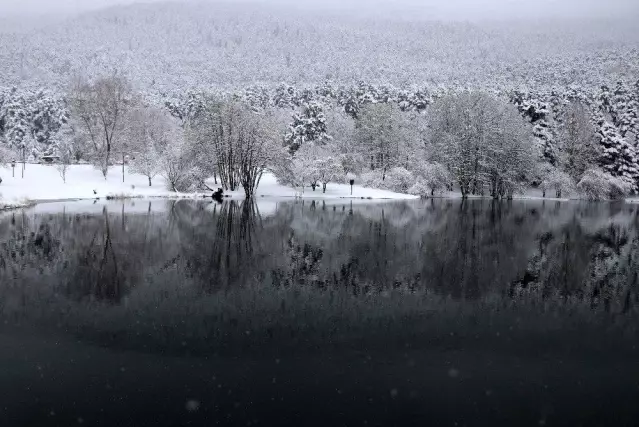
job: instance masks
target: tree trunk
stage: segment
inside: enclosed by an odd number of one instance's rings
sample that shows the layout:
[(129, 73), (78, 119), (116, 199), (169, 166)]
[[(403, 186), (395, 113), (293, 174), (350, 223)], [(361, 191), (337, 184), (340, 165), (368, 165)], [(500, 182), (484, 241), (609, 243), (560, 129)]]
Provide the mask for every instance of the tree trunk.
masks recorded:
[(123, 152), (122, 157), (122, 181), (124, 184), (125, 180), (125, 155)]
[(148, 177), (149, 187), (153, 186), (152, 185), (152, 181), (151, 177)]
[(313, 191), (317, 190), (316, 189), (317, 184), (313, 184), (312, 182), (311, 186)]
[(248, 201), (248, 199), (252, 199), (254, 189), (249, 185), (245, 185), (247, 186), (243, 186), (245, 193), (245, 197)]
[(105, 163), (102, 170), (105, 180), (107, 179), (108, 170), (111, 151), (110, 144), (107, 143), (107, 148), (105, 156)]
[(323, 193), (327, 192), (326, 191), (327, 183), (324, 183), (322, 184), (323, 188)]

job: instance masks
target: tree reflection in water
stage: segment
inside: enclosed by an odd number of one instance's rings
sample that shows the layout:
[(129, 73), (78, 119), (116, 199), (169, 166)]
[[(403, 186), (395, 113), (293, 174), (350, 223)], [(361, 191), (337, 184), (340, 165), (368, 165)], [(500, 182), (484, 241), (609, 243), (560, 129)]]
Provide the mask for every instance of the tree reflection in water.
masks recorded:
[[(361, 413), (387, 424), (467, 424), (486, 417), (496, 424), (537, 424), (544, 413), (567, 415), (548, 418), (548, 424), (632, 425), (637, 416), (637, 376), (639, 216), (637, 206), (623, 204), (472, 200), (435, 200), (373, 204), (366, 201), (274, 201), (213, 203), (184, 200), (90, 204), (45, 205), (0, 215), (0, 330), (3, 339), (2, 364), (9, 375), (2, 392), (6, 425), (73, 425), (80, 414), (85, 424), (127, 425), (137, 415), (141, 425), (188, 425), (195, 420), (183, 403), (198, 399), (202, 421), (227, 420), (241, 426), (272, 413), (294, 425), (307, 425), (296, 413), (339, 415), (325, 424), (345, 423), (338, 416), (352, 412), (357, 425)], [(404, 422), (403, 414), (414, 414), (420, 422)], [(438, 410), (448, 418), (431, 418)]]
[(262, 214), (258, 203), (234, 200), (221, 204), (182, 200), (155, 202), (138, 202), (135, 212), (124, 211), (124, 205), (105, 205), (100, 212), (78, 213), (59, 212), (40, 214), (32, 210), (5, 214), (0, 221), (0, 275), (2, 292), (46, 294), (63, 295), (70, 300), (121, 303), (139, 286), (151, 289), (168, 277), (168, 271), (178, 287), (188, 283), (206, 294), (252, 286), (277, 289), (300, 288), (321, 291), (346, 291), (352, 295), (372, 295), (398, 289), (406, 293), (419, 292), (467, 301), (490, 297), (534, 303), (547, 300), (572, 302), (581, 301), (590, 307), (620, 313), (636, 310), (638, 298), (639, 221), (636, 206), (621, 204), (609, 204), (475, 200), (459, 201), (449, 200), (362, 204), (305, 201), (269, 202), (267, 214)]

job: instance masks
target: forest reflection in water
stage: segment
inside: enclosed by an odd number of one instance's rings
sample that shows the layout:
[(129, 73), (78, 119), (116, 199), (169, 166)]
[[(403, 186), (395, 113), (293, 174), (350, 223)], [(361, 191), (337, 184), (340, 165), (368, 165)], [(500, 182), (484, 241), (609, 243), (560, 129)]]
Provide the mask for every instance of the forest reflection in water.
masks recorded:
[[(376, 203), (337, 201), (283, 201), (261, 200), (257, 203), (230, 201), (222, 204), (194, 201), (135, 201), (97, 205), (79, 204), (45, 205), (4, 214), (0, 219), (0, 312), (4, 318), (43, 324), (70, 324), (81, 333), (131, 334), (129, 319), (147, 325), (134, 333), (153, 336), (161, 324), (198, 326), (184, 334), (209, 336), (216, 333), (233, 342), (233, 333), (223, 328), (258, 332), (250, 340), (269, 340), (286, 328), (285, 335), (331, 337), (346, 331), (343, 339), (360, 334), (373, 323), (391, 331), (426, 315), (448, 311), (447, 316), (457, 319), (460, 311), (480, 315), (489, 311), (513, 320), (530, 311), (553, 311), (556, 323), (573, 319), (575, 311), (588, 322), (636, 317), (639, 300), (639, 224), (637, 207), (627, 204), (527, 201), (497, 202), (486, 200), (440, 200)], [(164, 332), (163, 341), (172, 342), (174, 331)]]

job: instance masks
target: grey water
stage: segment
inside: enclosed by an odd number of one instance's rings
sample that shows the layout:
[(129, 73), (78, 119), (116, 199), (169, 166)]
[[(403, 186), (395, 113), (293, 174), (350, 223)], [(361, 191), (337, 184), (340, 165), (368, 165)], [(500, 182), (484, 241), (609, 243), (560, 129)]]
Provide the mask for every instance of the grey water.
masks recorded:
[(253, 425), (282, 426), (329, 425), (388, 426), (437, 425), (638, 425), (639, 417), (638, 315), (639, 311), (639, 206), (630, 204), (540, 201), (434, 200), (374, 203), (362, 200), (303, 201), (260, 199), (256, 203), (152, 200), (44, 204), (0, 215), (0, 426), (147, 426)]

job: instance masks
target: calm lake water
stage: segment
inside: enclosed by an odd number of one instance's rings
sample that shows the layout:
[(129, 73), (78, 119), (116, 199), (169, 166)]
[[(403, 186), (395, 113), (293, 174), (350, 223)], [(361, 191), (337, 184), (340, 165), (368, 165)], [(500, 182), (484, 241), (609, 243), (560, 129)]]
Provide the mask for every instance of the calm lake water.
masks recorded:
[(560, 425), (639, 425), (639, 206), (626, 204), (533, 201), (445, 200), (375, 203), (368, 201), (281, 201), (261, 199), (258, 203), (145, 200), (114, 202), (45, 204), (0, 215), (0, 426), (160, 426), (263, 425), (267, 426)]

